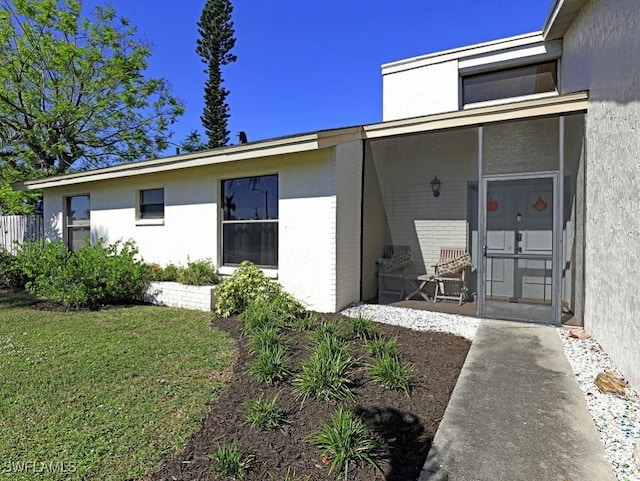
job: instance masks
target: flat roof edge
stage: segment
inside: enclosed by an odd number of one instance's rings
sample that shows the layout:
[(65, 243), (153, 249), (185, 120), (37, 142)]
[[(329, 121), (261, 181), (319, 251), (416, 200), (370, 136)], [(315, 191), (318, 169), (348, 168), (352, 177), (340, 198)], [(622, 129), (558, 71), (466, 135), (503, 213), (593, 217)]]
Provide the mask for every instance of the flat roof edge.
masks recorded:
[(388, 136), (415, 133), (452, 128), (464, 127), (486, 123), (548, 115), (581, 111), (586, 111), (588, 107), (588, 91), (579, 92), (540, 99), (528, 100), (451, 112), (407, 119), (394, 120), (376, 124), (367, 125), (363, 127), (367, 139), (379, 138)]
[(543, 41), (542, 31), (537, 31), (515, 36), (502, 38), (489, 41), (426, 54), (382, 64), (381, 69), (384, 76), (386, 70), (398, 71), (413, 68), (415, 63), (437, 63), (492, 51), (538, 43)]
[(77, 184), (180, 169), (203, 166), (246, 159), (288, 154), (330, 147), (341, 143), (362, 139), (362, 128), (358, 126), (319, 131), (311, 134), (303, 134), (232, 146), (189, 154), (129, 163), (93, 170), (58, 176), (42, 178), (14, 183), (13, 187), (18, 190), (36, 190), (67, 185)]

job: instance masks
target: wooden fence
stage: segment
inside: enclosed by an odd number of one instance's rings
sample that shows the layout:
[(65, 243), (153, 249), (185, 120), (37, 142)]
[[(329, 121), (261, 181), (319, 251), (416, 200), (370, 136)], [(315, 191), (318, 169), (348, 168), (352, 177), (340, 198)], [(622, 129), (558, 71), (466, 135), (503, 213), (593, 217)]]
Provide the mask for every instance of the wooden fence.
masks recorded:
[(0, 216), (0, 250), (4, 249), (14, 254), (18, 251), (19, 245), (28, 240), (32, 241), (44, 238), (44, 224), (42, 216), (38, 215), (17, 215), (15, 216)]

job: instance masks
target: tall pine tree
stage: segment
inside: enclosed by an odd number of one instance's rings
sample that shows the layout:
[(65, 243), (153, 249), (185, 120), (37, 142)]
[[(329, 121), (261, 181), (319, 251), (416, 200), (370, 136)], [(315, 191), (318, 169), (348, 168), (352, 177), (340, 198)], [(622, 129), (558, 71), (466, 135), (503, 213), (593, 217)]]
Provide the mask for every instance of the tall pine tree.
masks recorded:
[(227, 123), (229, 116), (229, 107), (226, 101), (229, 91), (223, 87), (223, 81), (221, 67), (237, 60), (231, 52), (235, 44), (233, 23), (231, 19), (233, 8), (229, 0), (207, 0), (203, 8), (200, 19), (197, 24), (200, 37), (197, 42), (196, 52), (201, 56), (203, 62), (207, 65), (205, 72), (208, 76), (205, 85), (204, 94), (205, 104), (201, 118), (202, 123), (208, 138), (207, 147), (212, 148), (221, 147), (227, 144), (229, 140), (229, 134)]

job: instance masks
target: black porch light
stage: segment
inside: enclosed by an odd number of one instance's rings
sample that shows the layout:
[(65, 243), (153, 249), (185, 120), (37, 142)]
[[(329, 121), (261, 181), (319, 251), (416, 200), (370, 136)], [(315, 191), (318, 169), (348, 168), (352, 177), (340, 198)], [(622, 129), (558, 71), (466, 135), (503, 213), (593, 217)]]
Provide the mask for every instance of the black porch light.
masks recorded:
[(441, 181), (437, 178), (437, 174), (430, 183), (433, 192), (433, 196), (435, 197), (439, 197), (440, 193)]

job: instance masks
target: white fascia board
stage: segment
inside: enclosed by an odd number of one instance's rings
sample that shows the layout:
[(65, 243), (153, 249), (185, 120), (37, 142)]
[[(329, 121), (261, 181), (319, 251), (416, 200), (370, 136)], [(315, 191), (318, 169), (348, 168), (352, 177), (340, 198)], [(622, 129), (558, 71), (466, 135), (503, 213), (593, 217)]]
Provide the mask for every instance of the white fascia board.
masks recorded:
[(562, 38), (567, 29), (571, 24), (577, 14), (585, 4), (587, 0), (555, 0), (550, 9), (545, 22), (542, 32), (545, 40), (550, 40)]
[(483, 72), (500, 68), (506, 68), (513, 67), (560, 58), (562, 54), (562, 40), (556, 40), (550, 42), (540, 43), (496, 52), (492, 52), (467, 58), (459, 61), (459, 72), (464, 75)]
[(408, 119), (398, 120), (363, 126), (366, 139), (372, 139), (400, 135), (462, 127), (475, 126), (486, 123), (520, 119), (573, 112), (586, 111), (588, 107), (588, 92), (579, 92), (555, 97), (530, 100), (486, 107), (481, 107), (465, 110)]
[(12, 186), (19, 190), (33, 190), (127, 177), (218, 164), (243, 160), (298, 153), (330, 147), (349, 141), (362, 138), (362, 129), (358, 127), (322, 131), (315, 133), (276, 139), (228, 147), (209, 151), (126, 164), (90, 171), (16, 183)]
[(390, 74), (434, 64), (439, 63), (487, 54), (493, 52), (539, 44), (543, 42), (542, 31), (527, 34), (495, 40), (463, 47), (434, 53), (393, 62), (382, 65), (382, 75)]

